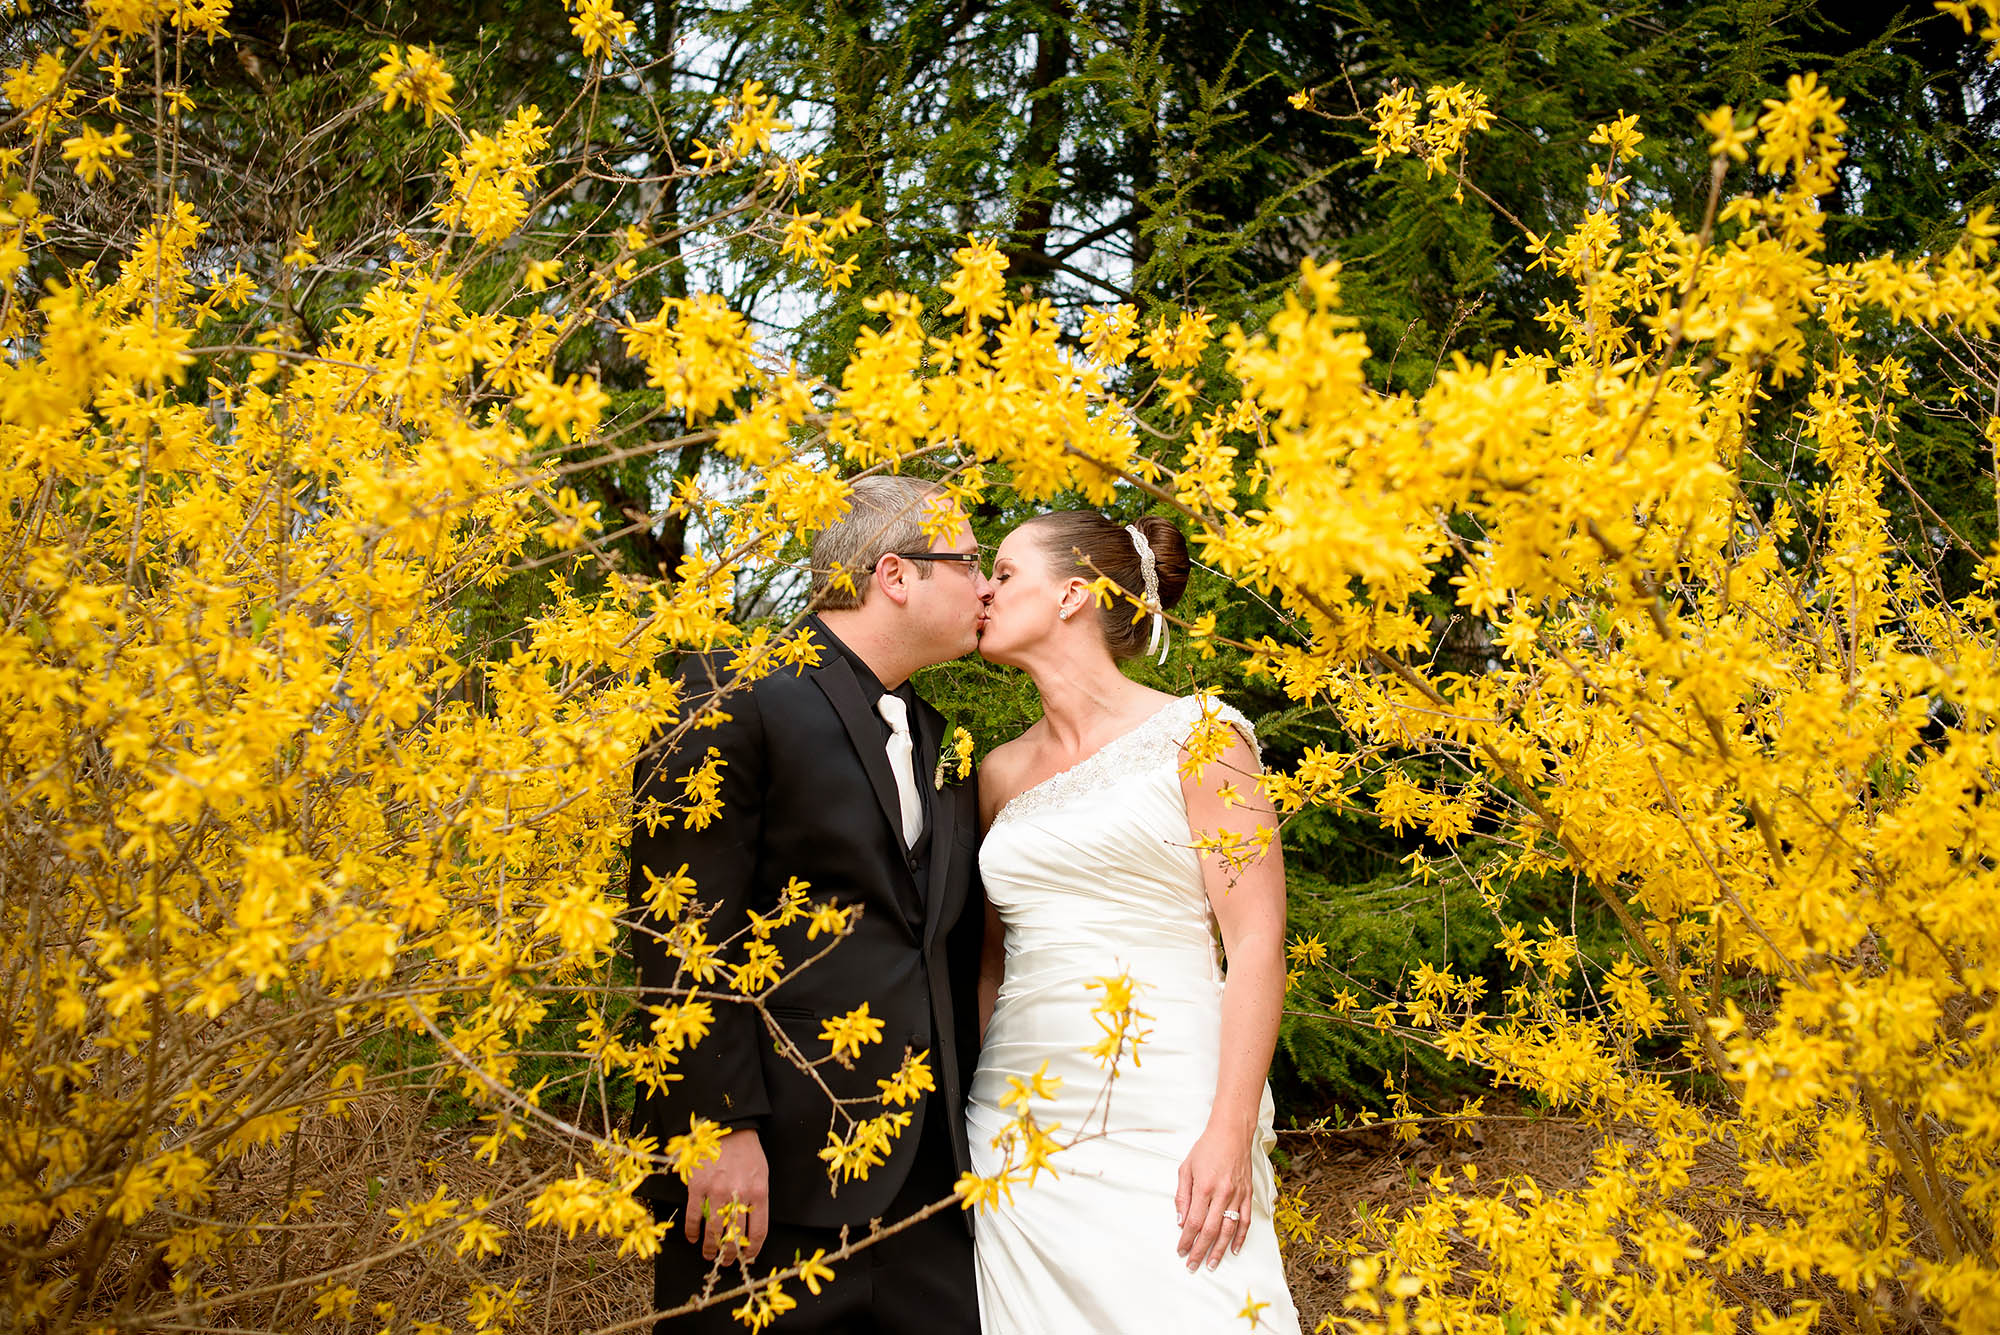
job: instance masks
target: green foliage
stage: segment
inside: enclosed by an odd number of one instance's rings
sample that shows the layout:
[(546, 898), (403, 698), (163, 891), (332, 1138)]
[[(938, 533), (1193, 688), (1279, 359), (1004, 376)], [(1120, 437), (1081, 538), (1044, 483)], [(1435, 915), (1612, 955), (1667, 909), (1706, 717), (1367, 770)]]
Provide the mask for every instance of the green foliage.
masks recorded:
[(1040, 719), (1040, 705), (1033, 683), (1024, 673), (990, 663), (974, 655), (923, 670), (914, 679), (918, 691), (945, 715), (948, 726), (966, 728), (974, 738), (976, 756), (981, 757)]
[[(1324, 1115), (1388, 1107), (1381, 1074), (1393, 1073), (1397, 1087), (1447, 1104), (1477, 1087), (1469, 1073), (1425, 1045), (1376, 1028), (1367, 1010), (1384, 1001), (1407, 996), (1406, 975), (1418, 960), (1449, 967), (1456, 977), (1481, 979), (1489, 1007), (1498, 1013), (1498, 995), (1515, 981), (1497, 944), (1501, 921), (1550, 920), (1577, 937), (1583, 973), (1577, 980), (1579, 991), (1614, 963), (1624, 943), (1614, 920), (1588, 895), (1578, 897), (1571, 879), (1553, 874), (1512, 882), (1499, 915), (1483, 903), (1477, 886), (1479, 863), (1455, 858), (1433, 862), (1428, 884), (1400, 866), (1357, 882), (1342, 883), (1312, 869), (1334, 860), (1323, 849), (1346, 833), (1368, 830), (1368, 822), (1319, 811), (1296, 820), (1286, 829), (1289, 939), (1316, 938), (1327, 949), (1327, 967), (1302, 970), (1288, 995), (1271, 1080), (1281, 1122), (1304, 1123)], [(1328, 1019), (1342, 1009), (1334, 998), (1345, 990), (1356, 1002), (1346, 1019)], [(1477, 859), (1477, 844), (1467, 845), (1467, 859)]]
[[(1636, 113), (1648, 140), (1630, 164), (1634, 210), (1699, 203), (1706, 155), (1694, 117), (1723, 102), (1751, 109), (1795, 71), (1815, 68), (1850, 92), (1850, 160), (1826, 230), (1834, 257), (1936, 244), (1936, 226), (1996, 194), (2000, 89), (1977, 44), (1923, 1), (1861, 12), (1793, 0), (1474, 0), (1445, 7), (1408, 0), (1112, 5), (770, 0), (725, 11), (639, 6), (631, 69), (586, 106), (572, 106), (583, 69), (556, 0), (497, 0), (440, 9), (383, 0), (366, 6), (237, 4), (231, 43), (186, 48), (188, 79), (204, 91), (186, 137), (194, 202), (232, 252), (277, 255), (290, 232), (314, 226), (328, 264), (260, 275), (303, 345), (317, 340), (370, 275), (338, 262), (429, 195), (450, 127), (377, 114), (365, 72), (390, 43), (427, 45), (460, 77), (462, 123), (484, 129), (528, 101), (574, 117), (555, 170), (569, 201), (503, 259), (594, 256), (641, 209), (699, 217), (699, 186), (668, 200), (573, 167), (615, 145), (635, 180), (715, 137), (714, 96), (758, 77), (792, 103), (802, 148), (824, 158), (818, 208), (860, 207), (877, 225), (860, 236), (853, 287), (824, 292), (769, 248), (743, 235), (663, 241), (675, 264), (634, 295), (635, 308), (705, 287), (765, 322), (790, 328), (805, 363), (831, 368), (868, 316), (859, 303), (889, 285), (937, 297), (957, 240), (973, 230), (1002, 237), (1015, 280), (1071, 310), (1088, 302), (1187, 303), (1253, 322), (1306, 254), (1343, 260), (1345, 304), (1369, 338), (1376, 384), (1421, 393), (1449, 357), (1549, 346), (1539, 316), (1551, 279), (1530, 266), (1524, 232), (1545, 234), (1591, 205), (1580, 171), (1598, 122)], [(609, 331), (576, 360), (614, 395), (607, 439), (548, 461), (582, 468), (567, 479), (615, 518), (604, 564), (528, 564), (495, 589), (467, 590), (454, 612), (467, 647), (503, 642), (536, 614), (551, 574), (586, 583), (616, 569), (668, 571), (694, 540), (663, 505), (674, 484), (726, 471), (701, 442), (654, 452), (627, 447), (686, 434)], [(1442, 957), (1475, 971), (1491, 964), (1476, 897), (1463, 881), (1412, 888), (1398, 868), (1415, 843), (1354, 812), (1301, 817), (1286, 829), (1294, 932), (1321, 935), (1352, 978), (1389, 990), (1409, 959)], [(1917, 395), (1890, 447), (1888, 504), (1937, 585), (1958, 594), (1996, 537), (1991, 462), (1965, 408), (1928, 389), (1933, 349), (1906, 330), (1868, 327), (1866, 348), (1908, 358)], [(1488, 95), (1500, 121), (1471, 144), (1465, 172), (1488, 198), (1462, 197), (1415, 162), (1370, 163), (1368, 110), (1391, 87), (1466, 82)], [(1446, 1078), (1429, 1060), (1368, 1031), (1287, 1021), (1277, 1077), (1288, 1109), (1308, 1112), (1314, 1099), (1377, 1100), (1382, 1064)], [(1133, 662), (1134, 678), (1175, 692), (1212, 685), (1250, 714), (1275, 761), (1347, 739), (1244, 672), (1234, 650), (1201, 661), (1178, 635), (1167, 663)], [(922, 673), (918, 686), (987, 752), (1039, 716), (1031, 682), (973, 657)], [(1758, 502), (1802, 502), (1818, 483), (1781, 390), (1744, 462), (1744, 484)], [(1197, 568), (1179, 615), (1215, 614), (1220, 635), (1244, 641), (1288, 631), (1283, 611)], [(1029, 511), (1001, 488), (973, 518), (989, 548)], [(80, 213), (76, 264), (127, 221)], [(788, 607), (783, 579), (743, 590), (743, 610), (761, 615)], [(494, 266), (464, 275), (469, 307), (513, 286)], [(1483, 629), (1469, 622), (1444, 652), (1478, 671)], [(1196, 372), (1216, 399), (1232, 389), (1214, 350)], [(1441, 624), (1460, 615), (1443, 583), (1425, 606)], [(76, 26), (81, 7), (56, 4), (32, 21)], [(1116, 517), (1132, 519), (1152, 502), (1135, 491)], [(1123, 386), (1151, 419), (1145, 382)]]
[[(1472, 927), (1480, 910), (1476, 893), (1462, 881), (1421, 887), (1395, 871), (1358, 884), (1339, 884), (1288, 861), (1288, 933), (1293, 939), (1316, 938), (1328, 947), (1328, 969), (1307, 971), (1288, 994), (1271, 1079), (1281, 1123), (1305, 1123), (1334, 1109), (1385, 1108), (1382, 1071), (1399, 1071), (1399, 1083), (1442, 1087), (1456, 1079), (1450, 1065), (1427, 1048), (1373, 1029), (1364, 1008), (1397, 991), (1410, 961), (1439, 958), (1454, 913), (1465, 927)], [(1330, 1022), (1335, 995), (1345, 987), (1364, 1007), (1348, 1020)], [(1461, 929), (1458, 944), (1471, 939)]]

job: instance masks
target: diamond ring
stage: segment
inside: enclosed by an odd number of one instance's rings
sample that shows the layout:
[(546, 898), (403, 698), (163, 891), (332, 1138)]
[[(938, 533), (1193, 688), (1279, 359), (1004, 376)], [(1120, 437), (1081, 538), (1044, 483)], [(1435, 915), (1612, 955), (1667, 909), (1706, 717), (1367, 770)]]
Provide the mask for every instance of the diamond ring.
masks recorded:
[(1241, 1216), (1236, 1210), (1224, 1210), (1221, 1217), (1232, 1222), (1239, 1221)]

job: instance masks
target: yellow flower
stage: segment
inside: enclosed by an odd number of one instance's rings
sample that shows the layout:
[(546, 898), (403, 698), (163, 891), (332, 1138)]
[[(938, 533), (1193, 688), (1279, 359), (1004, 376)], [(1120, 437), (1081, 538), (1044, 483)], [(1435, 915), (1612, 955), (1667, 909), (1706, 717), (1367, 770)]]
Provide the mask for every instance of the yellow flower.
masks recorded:
[(1062, 1078), (1049, 1076), (1047, 1070), (1048, 1063), (1045, 1059), (1036, 1072), (1025, 1081), (1017, 1076), (1008, 1076), (1008, 1091), (1001, 1096), (1000, 1105), (1003, 1110), (1025, 1105), (1029, 1099), (1052, 1099), (1062, 1086)]
[(637, 27), (607, 0), (582, 0), (570, 21), (572, 32), (580, 39), (582, 52), (588, 58), (605, 55), (630, 40)]
[(42, 51), (8, 70), (0, 81), (0, 93), (11, 107), (23, 114), (25, 127), (31, 132), (37, 133), (52, 129), (70, 119), (70, 110), (81, 91), (65, 81), (65, 62), (57, 53)]
[(1716, 158), (1726, 157), (1739, 163), (1748, 159), (1746, 145), (1756, 137), (1754, 127), (1737, 128), (1735, 110), (1726, 104), (1698, 118), (1701, 128), (1711, 136), (1709, 155)]
[(562, 260), (550, 258), (530, 261), (524, 273), (523, 283), (531, 292), (540, 293), (561, 274)]
[(782, 976), (783, 962), (779, 951), (765, 940), (753, 940), (745, 946), (745, 961), (731, 972), (731, 986), (734, 991), (748, 994), (760, 991), (775, 984)]
[(914, 1104), (925, 1093), (934, 1092), (936, 1087), (928, 1065), (926, 1052), (909, 1054), (892, 1078), (878, 1079), (882, 1102), (891, 1106), (899, 1106), (906, 1103)]
[(962, 1209), (970, 1210), (991, 1208), (998, 1205), (1003, 1194), (1012, 1199), (1003, 1176), (983, 1177), (968, 1170), (961, 1175), (954, 1185), (954, 1194), (958, 1197)]
[(373, 73), (371, 81), (377, 90), (383, 94), (383, 111), (394, 111), (399, 100), (423, 112), (425, 125), (429, 126), (438, 112), (449, 112), (452, 106), (451, 92), (456, 81), (436, 57), (422, 47), (409, 46), (400, 53), (393, 46), (381, 55), (382, 67)]
[(799, 1259), (796, 1253), (794, 1263), (799, 1271), (799, 1277), (813, 1295), (818, 1296), (821, 1292), (820, 1284), (825, 1281), (830, 1281), (834, 1276), (832, 1269), (824, 1264), (825, 1249), (816, 1249), (811, 1257)]
[(308, 267), (317, 261), (316, 251), (319, 243), (316, 238), (313, 227), (309, 226), (302, 231), (294, 234), (291, 240), (291, 250), (284, 255), (282, 262), (289, 266), (301, 268)]
[(314, 1319), (321, 1320), (332, 1318), (346, 1320), (350, 1318), (353, 1305), (360, 1295), (358, 1290), (346, 1284), (328, 1283), (317, 1290), (314, 1296)]
[(970, 777), (973, 767), (974, 739), (964, 727), (953, 727), (948, 746), (941, 748), (933, 779), (934, 787), (941, 790), (949, 778), (960, 783)]
[(829, 901), (814, 906), (809, 916), (807, 939), (811, 942), (823, 934), (834, 936), (842, 935), (848, 930), (851, 916), (851, 909), (837, 906)]
[(133, 156), (129, 146), (132, 137), (121, 125), (114, 125), (109, 133), (101, 133), (94, 128), (86, 125), (78, 136), (65, 139), (62, 146), (63, 156), (73, 162), (78, 179), (88, 182), (99, 176), (108, 178), (112, 173), (111, 162), (117, 159), (129, 159)]
[(449, 1218), (459, 1202), (446, 1196), (446, 1187), (441, 1184), (434, 1191), (431, 1197), (423, 1201), (407, 1200), (403, 1205), (389, 1208), (387, 1215), (396, 1222), (395, 1233), (404, 1240), (414, 1240)]
[(670, 1163), (670, 1170), (686, 1182), (695, 1170), (713, 1161), (719, 1155), (722, 1138), (730, 1132), (713, 1121), (690, 1116), (690, 1130), (686, 1134), (670, 1137), (662, 1151)]
[(732, 1310), (731, 1316), (754, 1332), (760, 1331), (797, 1306), (796, 1300), (785, 1294), (778, 1281), (771, 1279), (749, 1293), (742, 1304)]
[(858, 1056), (863, 1044), (881, 1042), (884, 1021), (871, 1015), (868, 1002), (863, 1002), (859, 1007), (835, 1019), (822, 1021), (820, 1038), (830, 1044), (832, 1057), (844, 1064)]
[(1003, 276), (1010, 262), (1000, 253), (996, 240), (969, 236), (967, 245), (952, 254), (958, 270), (941, 285), (951, 299), (942, 313), (946, 315), (962, 314), (968, 327), (976, 326), (981, 320), (997, 317), (1001, 313)]

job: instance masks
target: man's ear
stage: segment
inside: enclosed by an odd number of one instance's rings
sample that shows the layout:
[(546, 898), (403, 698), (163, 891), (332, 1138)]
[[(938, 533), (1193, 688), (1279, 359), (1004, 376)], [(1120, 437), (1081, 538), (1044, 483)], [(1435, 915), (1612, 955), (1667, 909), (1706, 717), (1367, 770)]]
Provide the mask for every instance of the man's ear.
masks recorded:
[(897, 605), (907, 604), (909, 596), (907, 581), (909, 572), (908, 564), (891, 552), (878, 560), (870, 577), (878, 591)]

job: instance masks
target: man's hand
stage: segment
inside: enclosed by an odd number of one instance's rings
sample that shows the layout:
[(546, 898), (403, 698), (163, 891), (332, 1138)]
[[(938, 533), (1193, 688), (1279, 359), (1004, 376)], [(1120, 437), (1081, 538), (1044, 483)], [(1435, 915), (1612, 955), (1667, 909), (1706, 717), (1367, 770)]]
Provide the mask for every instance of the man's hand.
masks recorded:
[[(699, 1241), (704, 1258), (726, 1264), (755, 1259), (769, 1231), (768, 1165), (755, 1129), (738, 1128), (722, 1138), (718, 1158), (691, 1173), (688, 1184), (689, 1197), (684, 1222), (686, 1239), (691, 1243)], [(745, 1208), (739, 1217), (741, 1248), (725, 1242), (732, 1201)]]

